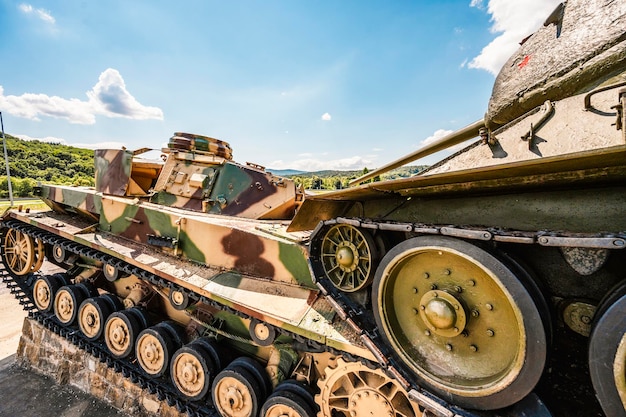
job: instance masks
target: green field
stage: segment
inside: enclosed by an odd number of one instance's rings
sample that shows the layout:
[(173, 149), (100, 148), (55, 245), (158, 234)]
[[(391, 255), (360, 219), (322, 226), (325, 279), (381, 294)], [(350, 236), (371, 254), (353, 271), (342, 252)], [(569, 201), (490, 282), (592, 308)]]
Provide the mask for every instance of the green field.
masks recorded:
[[(22, 206), (23, 209), (38, 210), (44, 210), (49, 208), (45, 203), (38, 199), (15, 199), (14, 202), (13, 207), (18, 208), (16, 207)], [(10, 201), (6, 200), (2, 200), (0, 203), (0, 213), (3, 212), (10, 207)]]

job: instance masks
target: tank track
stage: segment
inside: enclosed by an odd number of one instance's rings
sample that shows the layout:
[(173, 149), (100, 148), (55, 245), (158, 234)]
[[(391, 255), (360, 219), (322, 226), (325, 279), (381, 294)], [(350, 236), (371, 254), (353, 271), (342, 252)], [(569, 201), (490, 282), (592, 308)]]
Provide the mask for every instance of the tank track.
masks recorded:
[[(181, 412), (185, 412), (191, 417), (220, 417), (208, 398), (206, 402), (191, 402), (181, 397), (168, 381), (151, 378), (145, 375), (139, 366), (127, 360), (113, 357), (108, 351), (104, 342), (87, 340), (78, 329), (64, 326), (57, 320), (53, 313), (43, 313), (37, 309), (32, 298), (32, 286), (39, 275), (33, 273), (21, 279), (11, 276), (1, 264), (0, 276), (11, 292), (27, 312), (29, 317), (36, 320), (45, 327), (74, 345), (97, 358), (97, 359), (150, 393), (156, 395), (159, 400), (166, 401), (169, 406), (174, 406)], [(178, 286), (156, 275), (107, 254), (14, 219), (9, 219), (0, 224), (4, 228), (16, 229), (45, 243), (60, 246), (67, 251), (73, 253), (113, 265), (122, 272), (133, 275), (154, 285), (165, 287), (184, 292), (195, 302), (200, 302), (247, 319), (252, 317), (187, 289)], [(359, 361), (372, 368), (379, 365), (370, 361), (333, 348), (281, 328), (275, 328), (279, 333), (290, 337), (300, 343), (306, 344), (307, 348), (317, 352), (326, 351), (354, 362)]]

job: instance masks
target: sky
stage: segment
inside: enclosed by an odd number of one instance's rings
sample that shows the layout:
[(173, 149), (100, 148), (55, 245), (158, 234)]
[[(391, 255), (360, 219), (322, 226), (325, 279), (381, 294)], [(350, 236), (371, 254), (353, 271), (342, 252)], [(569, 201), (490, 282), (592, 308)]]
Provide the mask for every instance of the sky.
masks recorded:
[[(535, 31), (560, 1), (552, 0), (411, 0), (384, 1), (362, 0), (283, 0), (229, 1), (119, 0), (99, 1), (73, 0), (24, 1), (0, 0), (0, 107), (6, 133), (26, 139), (35, 139), (89, 148), (162, 148), (175, 132), (189, 132), (229, 141), (236, 162), (251, 162), (273, 169), (295, 169), (305, 171), (375, 168), (399, 158), (444, 135), (483, 118), (496, 74), (524, 38)], [(441, 154), (415, 163), (433, 163)]]

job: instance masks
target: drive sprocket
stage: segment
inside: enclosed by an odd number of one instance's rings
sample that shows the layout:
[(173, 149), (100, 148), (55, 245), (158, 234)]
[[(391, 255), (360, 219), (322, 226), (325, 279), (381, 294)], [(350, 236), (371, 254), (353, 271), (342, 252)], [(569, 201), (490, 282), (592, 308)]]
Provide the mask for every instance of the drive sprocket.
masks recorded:
[(334, 417), (338, 416), (353, 417), (377, 416), (386, 417), (421, 417), (422, 413), (416, 403), (410, 401), (407, 393), (398, 382), (387, 376), (382, 369), (372, 369), (359, 362), (347, 362), (340, 356), (335, 363), (331, 361), (329, 366), (325, 369), (324, 376), (318, 380), (319, 394), (316, 395), (316, 403), (321, 407), (317, 417)]

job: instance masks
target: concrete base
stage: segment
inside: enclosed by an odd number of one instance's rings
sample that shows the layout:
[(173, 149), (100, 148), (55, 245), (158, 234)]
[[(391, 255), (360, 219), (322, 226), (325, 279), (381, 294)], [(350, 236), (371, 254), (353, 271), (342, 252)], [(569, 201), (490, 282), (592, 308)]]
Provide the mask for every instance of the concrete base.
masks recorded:
[(155, 395), (150, 394), (107, 366), (91, 355), (79, 349), (64, 339), (42, 326), (35, 320), (25, 318), (16, 357), (16, 361), (22, 368), (31, 369), (50, 378), (59, 385), (68, 385), (100, 399), (125, 413), (137, 417), (155, 416), (160, 417), (186, 417), (187, 413), (181, 413), (176, 409), (157, 399)]

